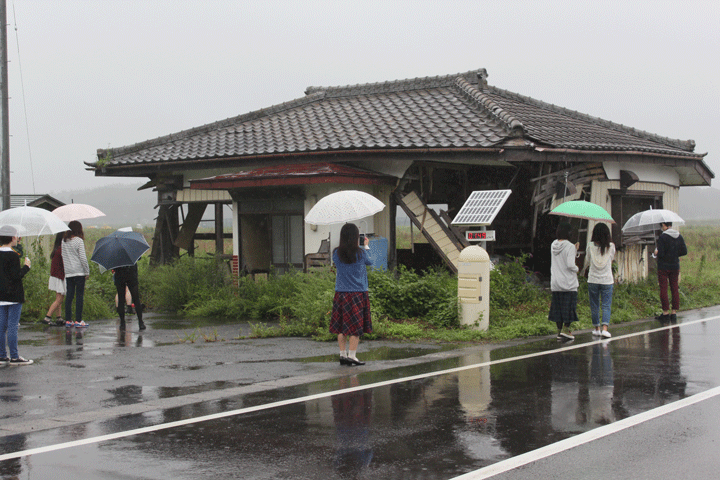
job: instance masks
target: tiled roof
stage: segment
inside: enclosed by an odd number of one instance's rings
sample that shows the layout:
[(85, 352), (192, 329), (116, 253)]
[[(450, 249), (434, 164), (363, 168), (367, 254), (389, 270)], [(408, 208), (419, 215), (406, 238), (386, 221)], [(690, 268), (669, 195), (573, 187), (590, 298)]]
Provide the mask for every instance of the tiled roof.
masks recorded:
[[(691, 140), (686, 141), (671, 139), (625, 126), (553, 105), (501, 89), (489, 86), (482, 91), (504, 110), (509, 111), (524, 125), (527, 137), (552, 147), (582, 150), (597, 150), (638, 151), (665, 154), (681, 154), (686, 156), (694, 150), (695, 142)], [(690, 155), (702, 157), (702, 154)]]
[(627, 151), (699, 157), (704, 155), (693, 153), (694, 142), (669, 139), (575, 112), (487, 85), (485, 69), (461, 74), (339, 87), (308, 87), (305, 97), (268, 108), (130, 146), (98, 151), (99, 164), (114, 166), (169, 162), (323, 152), (406, 149), (481, 148), (502, 147), (506, 140), (521, 138), (542, 147), (600, 151)]

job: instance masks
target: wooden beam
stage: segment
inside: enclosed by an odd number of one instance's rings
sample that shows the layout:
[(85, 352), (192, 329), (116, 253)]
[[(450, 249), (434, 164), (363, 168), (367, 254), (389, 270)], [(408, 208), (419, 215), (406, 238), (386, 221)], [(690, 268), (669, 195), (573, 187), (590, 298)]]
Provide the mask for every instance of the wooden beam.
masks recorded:
[(188, 213), (183, 223), (179, 234), (177, 238), (173, 243), (175, 247), (181, 248), (190, 251), (193, 244), (193, 239), (208, 204), (206, 203), (192, 203), (188, 205)]

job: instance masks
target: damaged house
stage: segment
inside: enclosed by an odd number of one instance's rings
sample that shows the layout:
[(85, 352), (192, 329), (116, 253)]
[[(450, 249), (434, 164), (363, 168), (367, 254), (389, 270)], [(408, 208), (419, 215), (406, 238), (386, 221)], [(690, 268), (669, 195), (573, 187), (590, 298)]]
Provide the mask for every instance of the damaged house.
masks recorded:
[[(647, 276), (651, 237), (624, 237), (619, 229), (632, 214), (653, 207), (678, 211), (678, 192), (682, 186), (709, 186), (714, 175), (703, 161), (704, 154), (694, 153), (695, 142), (666, 138), (553, 105), (489, 85), (485, 69), (458, 74), (338, 87), (308, 87), (303, 97), (257, 111), (128, 146), (98, 150), (97, 161), (87, 165), (98, 176), (148, 177), (147, 187), (158, 192), (158, 214), (151, 258), (162, 263), (178, 255), (180, 249), (192, 250), (196, 238), (215, 238), (219, 254), (224, 254), (222, 210), (224, 204), (232, 205), (232, 267), (235, 274), (307, 268), (308, 262), (324, 256), (337, 242), (340, 226), (307, 225), (303, 219), (316, 201), (328, 194), (347, 189), (367, 191), (389, 207), (358, 225), (362, 230), (386, 239), (387, 265), (391, 268), (397, 264), (395, 226), (397, 206), (403, 209), (450, 269), (457, 272), (458, 253), (467, 245), (463, 233), (450, 223), (472, 191), (508, 189), (512, 192), (491, 226), (497, 238), (486, 247), (493, 255), (533, 253), (533, 269), (546, 274), (549, 270), (549, 247), (559, 218), (547, 213), (564, 200), (584, 199), (602, 206), (612, 214), (620, 279), (630, 281)], [(198, 223), (209, 205), (216, 210), (215, 234), (197, 234)], [(579, 239), (584, 246), (594, 225), (578, 221)], [(446, 204), (448, 209), (437, 215), (427, 204)]]

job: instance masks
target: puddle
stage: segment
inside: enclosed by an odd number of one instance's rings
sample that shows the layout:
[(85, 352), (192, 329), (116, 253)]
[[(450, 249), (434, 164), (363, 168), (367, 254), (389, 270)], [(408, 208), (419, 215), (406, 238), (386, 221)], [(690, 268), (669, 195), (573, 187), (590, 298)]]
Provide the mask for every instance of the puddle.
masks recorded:
[[(233, 318), (193, 318), (189, 319), (167, 318), (162, 318), (154, 317), (152, 324), (153, 329), (164, 330), (175, 330), (192, 329), (227, 326), (236, 326), (240, 328), (247, 324), (247, 321), (239, 321)], [(270, 322), (256, 321), (255, 323), (261, 323), (269, 326), (276, 325), (278, 322)]]
[(200, 370), (204, 368), (206, 368), (206, 366), (185, 366), (175, 365), (172, 365), (168, 366), (163, 366), (160, 368), (167, 368), (173, 370), (194, 371)]
[(192, 394), (225, 389), (238, 387), (242, 386), (251, 385), (251, 383), (244, 383), (224, 381), (216, 381), (205, 384), (187, 387), (162, 387), (158, 388), (158, 398), (166, 398)]
[(42, 347), (48, 344), (48, 343), (47, 339), (24, 339), (22, 340), (18, 340), (18, 345), (29, 346), (38, 347)]
[[(362, 351), (358, 352), (359, 358), (365, 361), (399, 360), (401, 359), (412, 358), (439, 352), (461, 348), (452, 344), (446, 344), (446, 345), (423, 348), (411, 347), (391, 347), (385, 346), (374, 348), (366, 352)], [(338, 362), (338, 354), (325, 355), (312, 357), (299, 358), (293, 361), (303, 363)]]
[(185, 387), (165, 387), (147, 386), (129, 385), (105, 390), (112, 395), (112, 398), (104, 401), (102, 406), (112, 406), (132, 404), (154, 400), (194, 394), (243, 386), (250, 385), (250, 383), (244, 383), (224, 381), (215, 381), (204, 384)]

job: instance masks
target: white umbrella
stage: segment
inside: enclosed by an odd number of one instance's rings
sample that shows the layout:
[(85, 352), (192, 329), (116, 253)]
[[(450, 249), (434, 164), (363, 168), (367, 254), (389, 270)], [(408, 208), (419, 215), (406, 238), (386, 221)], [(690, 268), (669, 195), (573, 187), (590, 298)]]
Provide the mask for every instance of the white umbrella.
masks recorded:
[(673, 211), (664, 209), (651, 209), (634, 214), (626, 223), (621, 230), (625, 234), (642, 233), (656, 230), (660, 228), (660, 223), (666, 223), (670, 222), (674, 225), (680, 225), (685, 223), (681, 217)]
[(385, 205), (379, 200), (373, 196), (364, 192), (353, 190), (346, 190), (331, 194), (319, 200), (308, 213), (305, 219), (306, 223), (317, 225), (326, 225), (356, 221), (373, 215), (384, 209)]
[(87, 219), (100, 217), (105, 215), (102, 211), (90, 205), (84, 204), (76, 204), (73, 203), (64, 205), (53, 210), (52, 213), (59, 217), (63, 221), (67, 222), (75, 220)]
[(50, 211), (34, 207), (24, 206), (10, 209), (0, 212), (0, 225), (8, 225), (19, 226), (24, 229), (24, 235), (31, 236), (47, 235), (69, 230), (69, 229), (62, 220)]

